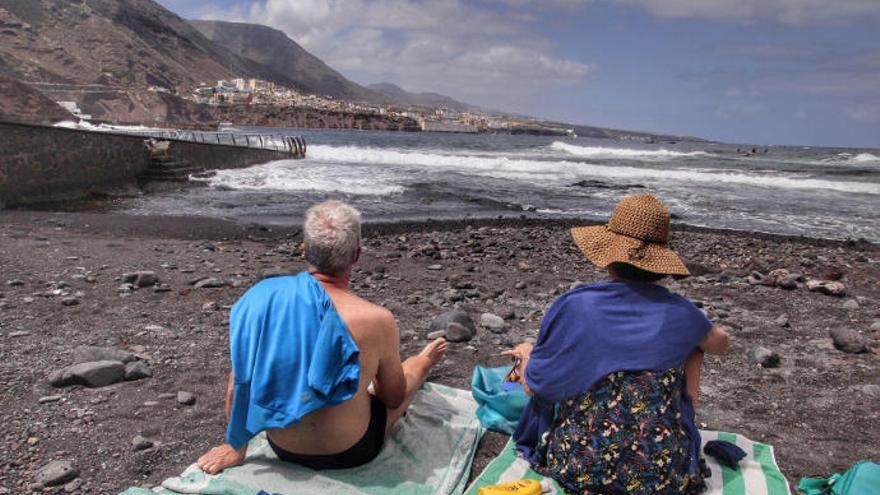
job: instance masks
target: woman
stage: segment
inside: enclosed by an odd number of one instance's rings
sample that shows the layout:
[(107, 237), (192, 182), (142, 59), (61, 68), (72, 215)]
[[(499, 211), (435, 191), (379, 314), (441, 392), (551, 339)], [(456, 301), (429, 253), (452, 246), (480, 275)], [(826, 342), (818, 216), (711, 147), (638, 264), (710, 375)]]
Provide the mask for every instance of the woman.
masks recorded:
[(522, 344), (504, 353), (520, 359), (519, 380), (531, 398), (514, 435), (518, 451), (531, 462), (534, 469), (557, 480), (568, 493), (639, 494), (693, 494), (704, 490), (699, 459), (700, 438), (694, 422), (693, 402), (696, 398), (703, 352), (726, 353), (730, 340), (725, 330), (714, 326), (691, 302), (654, 283), (668, 275), (685, 276), (690, 274), (680, 258), (668, 247), (670, 214), (663, 204), (650, 194), (625, 197), (615, 209), (607, 225), (571, 229), (574, 241), (590, 261), (601, 268), (607, 268), (611, 280), (578, 287), (561, 296), (545, 315), (536, 345)]

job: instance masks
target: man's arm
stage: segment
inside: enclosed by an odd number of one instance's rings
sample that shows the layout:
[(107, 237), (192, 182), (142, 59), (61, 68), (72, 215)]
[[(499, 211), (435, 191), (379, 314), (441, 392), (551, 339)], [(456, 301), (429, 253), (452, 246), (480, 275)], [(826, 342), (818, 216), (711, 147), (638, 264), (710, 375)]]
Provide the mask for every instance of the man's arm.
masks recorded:
[[(225, 443), (212, 449), (197, 460), (198, 465), (206, 474), (215, 474), (227, 468), (241, 464), (245, 459), (247, 451), (247, 443), (240, 449), (236, 450), (230, 445)], [(230, 371), (225, 398), (225, 412), (227, 425), (230, 419), (234, 390), (234, 376)]]
[(225, 399), (225, 407), (226, 421), (228, 425), (230, 418), (233, 398), (234, 388), (234, 378), (233, 373), (234, 372), (230, 371)]
[(399, 407), (406, 398), (406, 382), (400, 356), (400, 343), (399, 330), (392, 314), (386, 310), (382, 310), (380, 321), (381, 327), (376, 334), (377, 349), (379, 353), (379, 360), (377, 373), (374, 382), (374, 391), (377, 397), (382, 400), (386, 407), (392, 409)]

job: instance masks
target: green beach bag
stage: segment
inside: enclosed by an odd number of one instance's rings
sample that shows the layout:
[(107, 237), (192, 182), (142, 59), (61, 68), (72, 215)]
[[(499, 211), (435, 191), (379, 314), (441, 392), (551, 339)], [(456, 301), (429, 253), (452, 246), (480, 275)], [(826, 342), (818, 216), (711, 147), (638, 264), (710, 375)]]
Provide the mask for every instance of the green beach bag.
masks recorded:
[(835, 474), (827, 479), (817, 478), (802, 478), (798, 486), (798, 493), (805, 495), (880, 495), (880, 464), (864, 460), (857, 463), (843, 474)]

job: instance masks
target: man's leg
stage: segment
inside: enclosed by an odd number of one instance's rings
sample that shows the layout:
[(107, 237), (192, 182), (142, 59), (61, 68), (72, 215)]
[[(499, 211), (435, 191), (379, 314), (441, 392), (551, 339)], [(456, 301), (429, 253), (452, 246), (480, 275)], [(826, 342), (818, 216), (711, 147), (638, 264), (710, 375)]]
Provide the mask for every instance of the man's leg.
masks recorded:
[(446, 353), (447, 344), (444, 338), (438, 338), (427, 345), (420, 353), (405, 360), (402, 365), (406, 383), (406, 392), (405, 399), (399, 407), (388, 410), (386, 426), (386, 435), (398, 419), (402, 417), (413, 400), (416, 393), (427, 378), (432, 367), (438, 363)]
[(699, 384), (701, 376), (701, 370), (704, 359), (704, 352), (698, 348), (689, 357), (684, 367), (687, 389), (695, 407), (697, 403), (699, 390)]

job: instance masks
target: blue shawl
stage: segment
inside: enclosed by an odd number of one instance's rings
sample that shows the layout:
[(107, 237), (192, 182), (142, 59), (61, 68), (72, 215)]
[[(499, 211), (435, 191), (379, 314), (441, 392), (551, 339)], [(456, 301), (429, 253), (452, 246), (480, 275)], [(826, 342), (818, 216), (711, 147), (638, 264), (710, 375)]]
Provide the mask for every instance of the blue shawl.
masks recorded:
[[(526, 382), (534, 394), (521, 417), (514, 435), (518, 451), (534, 465), (544, 465), (543, 454), (536, 449), (543, 435), (551, 429), (554, 418), (555, 404), (586, 393), (608, 374), (619, 371), (665, 370), (682, 366), (713, 325), (702, 312), (687, 300), (656, 284), (613, 281), (580, 286), (561, 296), (546, 314), (525, 371)], [(691, 440), (692, 454), (692, 471), (696, 471), (700, 442), (694, 419), (693, 406), (686, 386), (682, 386), (681, 408), (683, 424)]]
[(293, 276), (281, 276), (264, 279), (252, 287), (234, 304), (230, 314), (230, 345), (234, 384), (232, 408), (225, 441), (238, 450), (254, 436), (264, 430), (283, 428), (295, 423), (310, 412), (347, 401), (357, 393), (360, 373), (359, 350), (320, 282), (306, 272)]

